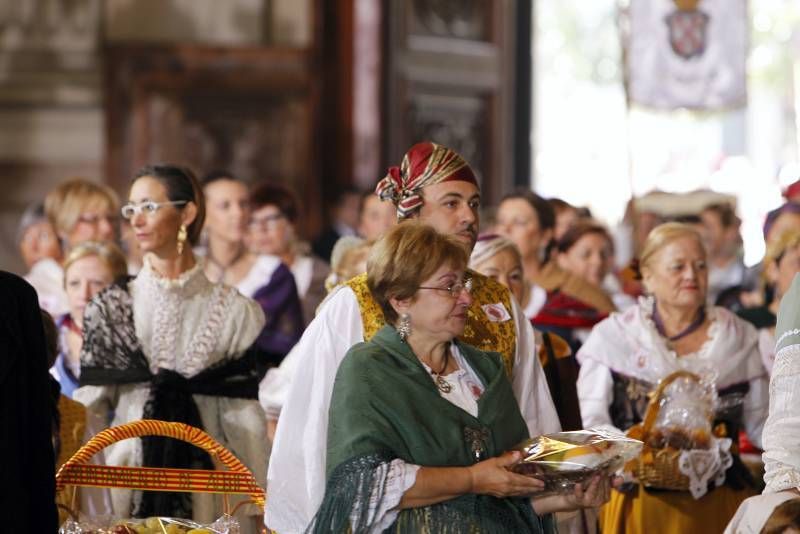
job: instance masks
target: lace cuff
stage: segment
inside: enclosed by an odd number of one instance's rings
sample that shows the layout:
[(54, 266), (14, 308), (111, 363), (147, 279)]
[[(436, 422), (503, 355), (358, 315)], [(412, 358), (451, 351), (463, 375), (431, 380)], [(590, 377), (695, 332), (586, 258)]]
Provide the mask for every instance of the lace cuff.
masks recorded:
[(765, 424), (762, 439), (764, 450), (763, 458), (765, 465), (766, 492), (774, 492), (800, 486), (800, 451), (797, 447), (800, 443), (800, 417), (797, 413), (797, 407), (800, 400), (800, 345), (791, 345), (778, 351), (776, 356), (770, 388), (770, 402), (769, 415)]
[(782, 491), (796, 488), (800, 488), (800, 475), (795, 468), (782, 468), (784, 469), (772, 470), (770, 479), (767, 483), (763, 493), (776, 493)]
[(415, 483), (419, 465), (409, 464), (399, 458), (387, 463), (383, 463), (376, 467), (376, 479), (384, 482), (383, 487), (373, 487), (370, 496), (367, 524), (371, 525), (370, 533), (380, 533), (390, 527), (395, 521), (400, 511), (398, 508), (403, 496)]

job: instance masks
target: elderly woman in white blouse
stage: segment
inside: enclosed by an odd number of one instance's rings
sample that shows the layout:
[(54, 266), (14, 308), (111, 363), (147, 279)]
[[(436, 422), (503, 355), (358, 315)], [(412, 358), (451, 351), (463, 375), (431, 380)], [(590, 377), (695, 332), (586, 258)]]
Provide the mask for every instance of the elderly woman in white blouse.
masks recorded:
[[(735, 438), (740, 427), (744, 429), (752, 442), (759, 445), (767, 410), (768, 380), (757, 346), (758, 337), (754, 328), (725, 309), (706, 305), (708, 274), (705, 251), (699, 234), (688, 225), (669, 222), (654, 229), (645, 243), (640, 261), (640, 270), (648, 296), (623, 313), (615, 313), (596, 325), (577, 355), (581, 366), (578, 382), (578, 393), (584, 427), (611, 427), (624, 431), (642, 421), (649, 394), (660, 380), (678, 370), (713, 376), (720, 396), (743, 395), (744, 401), (740, 411), (725, 418), (729, 434)], [(754, 492), (746, 486), (747, 475), (733, 467), (727, 471), (727, 483), (695, 501), (688, 492), (659, 492), (639, 486), (627, 493), (614, 491), (602, 517), (602, 530), (610, 532), (718, 532), (723, 529), (742, 500)], [(692, 510), (691, 514), (674, 513), (677, 509)]]
[[(239, 294), (235, 288), (210, 282), (191, 250), (203, 225), (204, 199), (196, 180), (188, 170), (169, 165), (147, 166), (136, 174), (122, 215), (130, 221), (145, 256), (144, 267), (132, 281), (104, 289), (87, 306), (84, 313), (84, 341), (81, 354), (81, 385), (73, 397), (87, 406), (89, 414), (100, 421), (99, 427), (113, 426), (144, 418), (180, 422), (201, 428), (227, 447), (251, 469), (258, 480), (264, 480), (267, 456), (264, 415), (255, 398), (258, 380), (255, 352), (250, 350), (264, 324), (264, 314), (257, 303)], [(114, 513), (122, 517), (160, 515), (192, 518), (205, 523), (211, 522), (222, 513), (222, 500), (215, 495), (178, 493), (162, 495), (152, 492), (112, 491)], [(107, 464), (178, 468), (214, 468), (208, 454), (190, 445), (163, 437), (121, 441), (107, 450)], [(243, 532), (255, 532), (259, 521), (258, 510), (248, 510)]]

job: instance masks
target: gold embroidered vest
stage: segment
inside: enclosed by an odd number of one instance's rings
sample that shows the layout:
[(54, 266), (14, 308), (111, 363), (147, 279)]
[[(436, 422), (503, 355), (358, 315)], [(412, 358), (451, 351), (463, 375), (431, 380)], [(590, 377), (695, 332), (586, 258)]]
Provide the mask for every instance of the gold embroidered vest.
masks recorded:
[[(499, 352), (503, 358), (507, 375), (511, 378), (516, 347), (516, 332), (510, 293), (505, 286), (494, 280), (473, 271), (468, 271), (472, 281), (472, 290), (473, 302), (468, 311), (467, 323), (463, 335), (458, 339), (483, 351)], [(365, 341), (369, 341), (385, 323), (382, 310), (369, 291), (366, 274), (362, 274), (351, 279), (345, 284), (353, 290), (357, 298), (362, 320)], [(500, 304), (505, 308), (507, 319), (501, 320), (491, 320), (489, 313), (482, 306)]]

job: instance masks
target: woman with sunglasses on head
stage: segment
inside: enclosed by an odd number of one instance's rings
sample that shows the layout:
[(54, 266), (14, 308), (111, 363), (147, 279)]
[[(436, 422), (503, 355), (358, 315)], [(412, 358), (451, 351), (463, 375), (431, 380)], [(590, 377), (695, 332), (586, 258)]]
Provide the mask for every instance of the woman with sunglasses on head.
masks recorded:
[(301, 305), (293, 274), (278, 256), (270, 254), (257, 254), (248, 250), (245, 241), (250, 215), (248, 186), (227, 172), (219, 171), (210, 174), (203, 179), (203, 190), (206, 201), (206, 217), (204, 231), (206, 237), (205, 260), (205, 274), (211, 281), (220, 282), (237, 288), (240, 293), (257, 301), (261, 306), (267, 321), (257, 341), (258, 346), (262, 353), (265, 367), (277, 365), (301, 337), (304, 325)]
[[(122, 215), (130, 221), (145, 256), (142, 271), (128, 283), (115, 284), (98, 294), (84, 309), (84, 340), (81, 355), (81, 386), (73, 397), (86, 405), (90, 415), (101, 419), (103, 428), (141, 419), (175, 421), (202, 428), (241, 459), (259, 480), (264, 480), (267, 457), (264, 414), (255, 398), (258, 381), (257, 357), (252, 347), (264, 325), (264, 315), (257, 303), (239, 294), (235, 288), (209, 281), (192, 251), (204, 222), (205, 204), (202, 192), (191, 171), (173, 165), (154, 165), (141, 169), (134, 179)], [(114, 512), (122, 517), (159, 515), (189, 517), (204, 523), (211, 522), (222, 514), (222, 500), (210, 494), (162, 493), (116, 490), (112, 492)], [(122, 441), (106, 449), (108, 465), (141, 465), (176, 468), (214, 468), (209, 455), (190, 445), (161, 438)], [(245, 509), (244, 532), (255, 532), (259, 519), (257, 510)]]

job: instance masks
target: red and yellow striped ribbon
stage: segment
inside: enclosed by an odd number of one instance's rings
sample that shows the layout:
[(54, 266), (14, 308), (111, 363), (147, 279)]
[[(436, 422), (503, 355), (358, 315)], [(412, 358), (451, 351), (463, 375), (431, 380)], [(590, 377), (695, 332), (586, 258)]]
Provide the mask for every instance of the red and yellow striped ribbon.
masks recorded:
[[(93, 437), (68, 460), (63, 465), (56, 475), (56, 490), (60, 491), (66, 485), (107, 487), (146, 490), (238, 494), (249, 495), (255, 504), (264, 507), (265, 493), (248, 469), (231, 452), (200, 429), (185, 424), (151, 420), (141, 420), (104, 430)], [(223, 464), (229, 471), (189, 470), (162, 468), (106, 466), (87, 464), (95, 454), (111, 444), (127, 439), (150, 435), (168, 437), (188, 442), (204, 450)]]

